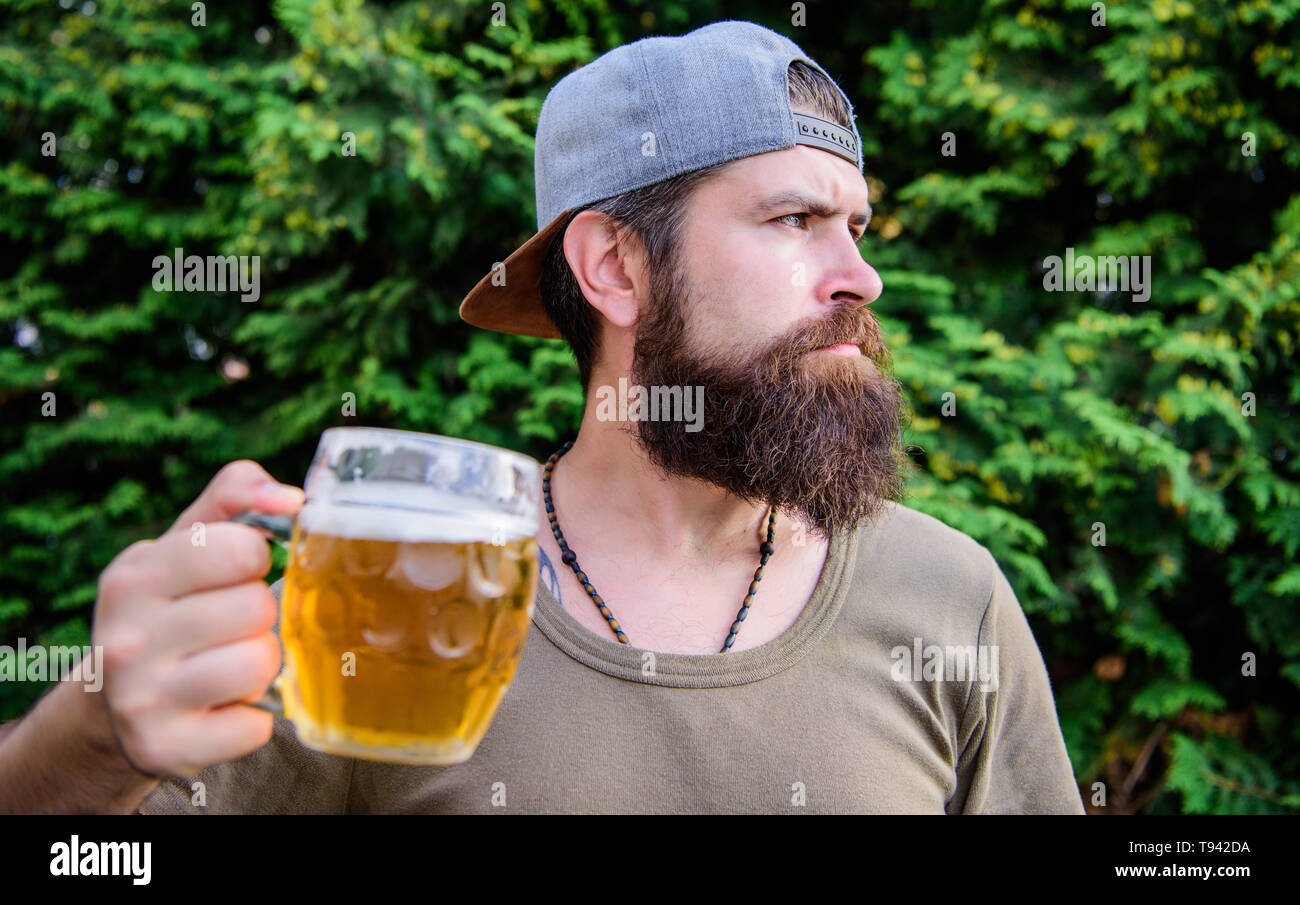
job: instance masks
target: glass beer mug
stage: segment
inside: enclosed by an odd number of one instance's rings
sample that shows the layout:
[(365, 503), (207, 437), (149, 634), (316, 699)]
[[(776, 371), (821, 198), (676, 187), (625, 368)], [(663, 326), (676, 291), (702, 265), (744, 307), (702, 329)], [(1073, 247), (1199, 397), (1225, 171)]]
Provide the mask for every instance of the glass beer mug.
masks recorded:
[(518, 665), (533, 611), (538, 569), (537, 531), (540, 464), (526, 455), (470, 441), (405, 431), (363, 428), (325, 429), (304, 484), (305, 502), (295, 516), (267, 516), (245, 511), (230, 519), (267, 530), (289, 547), (278, 624), (285, 665), (272, 686), (284, 702), (278, 707), (272, 693), (252, 705), (282, 714), (294, 723), (300, 740), (311, 748), (344, 756), (401, 763), (445, 765), (467, 761), (486, 732)]

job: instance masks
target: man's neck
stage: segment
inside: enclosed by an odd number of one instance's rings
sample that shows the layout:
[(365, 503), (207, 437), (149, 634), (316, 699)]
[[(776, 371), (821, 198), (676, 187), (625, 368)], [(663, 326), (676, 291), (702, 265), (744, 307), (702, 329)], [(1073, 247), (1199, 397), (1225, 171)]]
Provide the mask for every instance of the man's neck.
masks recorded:
[(559, 524), (567, 539), (583, 535), (588, 545), (597, 544), (606, 549), (634, 550), (638, 559), (705, 569), (735, 556), (752, 557), (759, 543), (766, 538), (768, 506), (762, 503), (748, 503), (707, 482), (676, 476), (664, 477), (633, 441), (634, 424), (598, 420), (589, 406), (574, 446), (562, 457), (552, 471), (551, 488)]

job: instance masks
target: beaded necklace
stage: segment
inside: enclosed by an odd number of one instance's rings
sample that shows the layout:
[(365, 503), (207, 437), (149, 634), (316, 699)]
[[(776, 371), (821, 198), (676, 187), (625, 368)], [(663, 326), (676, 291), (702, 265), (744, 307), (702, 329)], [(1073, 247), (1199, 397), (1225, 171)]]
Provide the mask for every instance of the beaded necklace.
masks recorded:
[[(579, 582), (590, 597), (621, 643), (630, 644), (619, 623), (578, 564), (576, 553), (570, 549), (560, 529), (550, 493), (550, 477), (555, 464), (573, 445), (573, 441), (568, 441), (548, 459), (544, 468), (542, 483), (547, 516), (564, 562), (570, 566)], [(725, 653), (729, 651), (746, 616), (762, 576), (763, 570), (774, 550), (773, 542), (775, 530), (776, 508), (771, 506), (766, 541), (760, 544), (760, 561), (744, 600), (720, 653)]]

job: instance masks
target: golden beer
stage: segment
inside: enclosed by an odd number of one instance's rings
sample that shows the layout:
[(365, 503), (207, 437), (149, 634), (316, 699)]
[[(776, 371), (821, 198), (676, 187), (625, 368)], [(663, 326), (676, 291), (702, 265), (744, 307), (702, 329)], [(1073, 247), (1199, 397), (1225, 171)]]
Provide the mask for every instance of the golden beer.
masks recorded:
[(284, 713), (293, 721), (304, 744), (341, 755), (408, 763), (451, 764), (467, 760), (486, 732), (517, 667), (533, 611), (537, 577), (537, 544), (534, 537), (476, 539), (464, 536), (465, 524), (439, 526), (392, 510), (356, 514), (329, 507), (300, 515), (293, 529), (281, 605), (280, 635), (285, 655)]

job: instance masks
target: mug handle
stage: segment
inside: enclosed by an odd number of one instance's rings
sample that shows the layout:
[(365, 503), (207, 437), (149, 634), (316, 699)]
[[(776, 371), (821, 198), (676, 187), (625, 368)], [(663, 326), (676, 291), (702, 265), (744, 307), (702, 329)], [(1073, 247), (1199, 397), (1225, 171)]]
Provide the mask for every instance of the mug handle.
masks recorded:
[[(230, 517), (227, 521), (248, 525), (269, 533), (268, 542), (275, 542), (287, 548), (291, 539), (295, 519), (294, 515), (267, 515), (248, 509)], [(285, 674), (283, 665), (281, 671), (272, 682), (266, 693), (256, 701), (242, 701), (234, 702), (272, 713), (278, 716), (284, 716), (284, 712), (280, 686)]]

